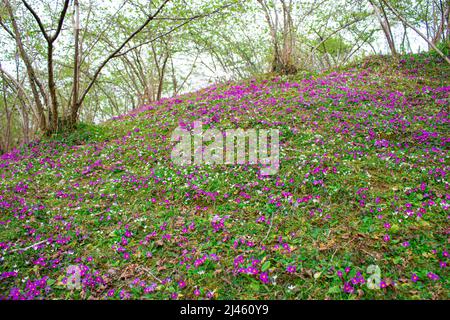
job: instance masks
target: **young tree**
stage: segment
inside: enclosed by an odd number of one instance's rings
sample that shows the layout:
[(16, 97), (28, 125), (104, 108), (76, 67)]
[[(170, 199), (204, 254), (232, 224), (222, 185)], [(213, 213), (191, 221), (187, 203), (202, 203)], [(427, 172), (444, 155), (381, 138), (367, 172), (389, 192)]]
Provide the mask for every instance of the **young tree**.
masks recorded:
[[(292, 74), (297, 72), (297, 69), (295, 61), (295, 50), (296, 30), (295, 30), (292, 16), (293, 4), (291, 0), (257, 0), (261, 7), (268, 25), (272, 43), (273, 55), (270, 71), (283, 74)], [(282, 19), (279, 18), (281, 14)]]

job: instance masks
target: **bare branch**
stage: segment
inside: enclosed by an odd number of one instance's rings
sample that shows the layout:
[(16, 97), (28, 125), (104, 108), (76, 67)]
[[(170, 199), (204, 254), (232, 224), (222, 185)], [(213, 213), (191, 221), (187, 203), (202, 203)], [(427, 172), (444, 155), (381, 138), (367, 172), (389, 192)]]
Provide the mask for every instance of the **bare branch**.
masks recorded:
[(68, 7), (69, 3), (69, 0), (65, 0), (63, 9), (61, 12), (57, 28), (55, 33), (51, 38), (51, 42), (54, 42), (57, 38), (58, 37), (61, 30)]
[(50, 38), (47, 33), (43, 24), (40, 18), (30, 5), (24, 0), (22, 0), (23, 3), (30, 13), (31, 13), (38, 24), (40, 30), (47, 42), (50, 42)]
[(116, 56), (118, 52), (120, 52), (126, 44), (130, 41), (139, 33), (161, 12), (164, 7), (170, 0), (165, 0), (159, 7), (154, 14), (148, 16), (144, 23), (137, 29), (115, 50), (105, 59), (97, 69), (93, 76), (92, 80), (82, 94), (78, 103), (78, 107), (81, 105), (85, 97), (94, 84), (97, 78), (102, 70), (110, 60)]
[(0, 27), (1, 25), (3, 29), (14, 39), (15, 39), (15, 37), (12, 31), (7, 27), (3, 21), (3, 20), (0, 15)]
[(166, 36), (174, 31), (191, 22), (198, 19), (210, 16), (219, 12), (222, 10), (227, 8), (233, 5), (234, 4), (227, 4), (211, 12), (207, 13), (200, 14), (193, 16), (191, 16), (193, 17), (182, 19), (186, 21), (182, 23), (157, 36), (149, 40), (136, 45), (130, 48), (129, 48), (121, 53), (117, 53), (114, 57), (119, 57), (126, 54), (131, 51), (145, 45), (153, 42), (157, 40)]

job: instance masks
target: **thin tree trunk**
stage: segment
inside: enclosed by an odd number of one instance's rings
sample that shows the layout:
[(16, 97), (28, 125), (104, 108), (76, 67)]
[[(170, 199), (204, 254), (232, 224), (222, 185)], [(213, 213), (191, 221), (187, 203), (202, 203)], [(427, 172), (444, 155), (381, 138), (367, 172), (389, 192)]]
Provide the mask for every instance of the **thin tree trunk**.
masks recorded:
[(390, 49), (391, 53), (394, 57), (397, 57), (397, 52), (395, 46), (394, 40), (390, 29), (390, 25), (387, 19), (387, 17), (384, 13), (384, 20), (383, 18), (382, 11), (375, 2), (376, 1), (369, 0), (369, 1), (373, 8), (375, 12), (375, 14), (381, 26), (384, 33)]
[(6, 119), (6, 127), (4, 139), (4, 144), (3, 149), (7, 152), (8, 152), (11, 144), (11, 121), (12, 115), (10, 110), (9, 109), (8, 102), (6, 94), (6, 81), (2, 73), (2, 83), (3, 99), (5, 111)]
[(450, 41), (450, 3), (447, 2), (447, 18), (446, 16), (447, 23), (446, 38), (445, 36), (446, 41)]
[(56, 86), (54, 78), (53, 55), (53, 44), (48, 41), (47, 63), (48, 67), (48, 83), (51, 101), (51, 111), (50, 116), (51, 114), (50, 121), (51, 125), (50, 126), (50, 132), (56, 132), (58, 129), (58, 104), (56, 92)]
[[(442, 36), (444, 32), (444, 28), (446, 21), (446, 16), (449, 14), (450, 6), (445, 9), (445, 13), (443, 10), (441, 16), (441, 21), (440, 23), (436, 34), (432, 41), (435, 45), (440, 42)], [(442, 9), (444, 9), (443, 7)]]
[(79, 5), (78, 0), (74, 0), (74, 44), (75, 48), (74, 61), (73, 87), (72, 103), (71, 112), (71, 125), (73, 126), (77, 121), (78, 111), (77, 113), (78, 107), (79, 85), (80, 81), (79, 68), (80, 55), (79, 50), (79, 33), (80, 29), (79, 16)]
[(177, 89), (178, 84), (177, 83), (176, 75), (174, 66), (173, 62), (173, 58), (171, 54), (170, 58), (171, 62), (171, 70), (172, 84), (173, 88), (172, 92), (172, 96), (176, 96), (178, 90)]
[[(269, 9), (267, 5), (264, 0), (258, 0), (258, 1), (263, 9), (267, 23), (268, 24), (274, 52), (273, 53), (272, 69), (271, 71), (273, 72), (277, 70), (280, 64), (281, 66), (279, 45), (277, 35), (277, 21), (272, 21), (272, 18), (271, 18)], [(277, 20), (277, 14), (275, 11), (275, 19)]]
[(164, 81), (165, 71), (167, 63), (169, 56), (170, 55), (166, 54), (165, 58), (161, 67), (161, 71), (159, 77), (158, 89), (157, 94), (157, 100), (160, 100), (162, 95)]
[(397, 56), (398, 54), (395, 45), (395, 40), (393, 35), (391, 26), (389, 20), (384, 7), (381, 2), (380, 4), (383, 15), (385, 24), (391, 40), (391, 50), (394, 56)]

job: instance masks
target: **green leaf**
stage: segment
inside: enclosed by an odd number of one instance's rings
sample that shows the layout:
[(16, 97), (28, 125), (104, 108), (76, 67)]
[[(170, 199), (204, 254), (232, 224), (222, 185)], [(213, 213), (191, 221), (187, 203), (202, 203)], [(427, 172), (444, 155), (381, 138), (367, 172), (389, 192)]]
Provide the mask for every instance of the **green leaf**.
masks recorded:
[(254, 291), (258, 291), (260, 290), (260, 286), (259, 283), (254, 282), (250, 284), (250, 288)]
[(398, 232), (400, 228), (397, 224), (393, 224), (391, 228), (391, 232), (396, 233)]
[(261, 270), (264, 272), (269, 269), (271, 265), (270, 261), (266, 261), (262, 266)]
[(341, 292), (341, 291), (340, 287), (336, 285), (337, 286), (334, 286), (330, 288), (329, 288), (327, 293), (330, 294), (337, 293)]

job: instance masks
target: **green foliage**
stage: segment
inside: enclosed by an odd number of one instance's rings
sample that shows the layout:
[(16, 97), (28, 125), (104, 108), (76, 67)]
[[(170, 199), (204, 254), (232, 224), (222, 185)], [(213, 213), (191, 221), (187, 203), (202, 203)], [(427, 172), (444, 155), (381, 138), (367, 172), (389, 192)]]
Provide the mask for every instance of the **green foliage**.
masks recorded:
[(69, 146), (86, 144), (91, 143), (100, 142), (104, 140), (109, 137), (111, 133), (106, 124), (99, 125), (80, 122), (72, 129), (66, 129), (63, 131), (56, 134), (49, 138), (51, 141), (55, 141), (63, 143), (69, 145)]
[(323, 54), (327, 53), (333, 56), (344, 53), (351, 49), (352, 46), (348, 43), (346, 41), (343, 37), (339, 36), (335, 36), (329, 38), (322, 43), (320, 39), (316, 41), (316, 46), (320, 43), (322, 44), (319, 46), (317, 50)]
[[(450, 56), (450, 40), (446, 40), (448, 41), (443, 41), (439, 42), (436, 46), (444, 55), (449, 56)], [(438, 55), (438, 54), (433, 48), (432, 52), (433, 54)]]

